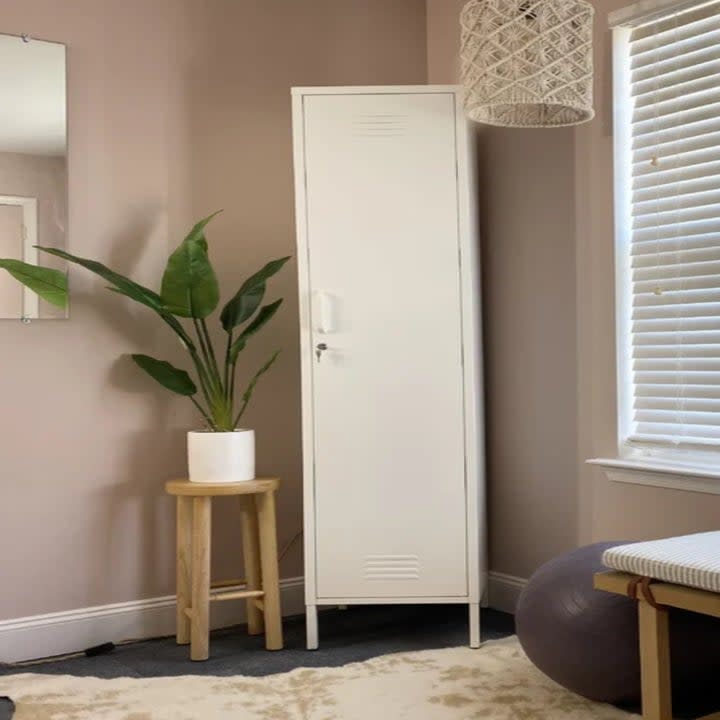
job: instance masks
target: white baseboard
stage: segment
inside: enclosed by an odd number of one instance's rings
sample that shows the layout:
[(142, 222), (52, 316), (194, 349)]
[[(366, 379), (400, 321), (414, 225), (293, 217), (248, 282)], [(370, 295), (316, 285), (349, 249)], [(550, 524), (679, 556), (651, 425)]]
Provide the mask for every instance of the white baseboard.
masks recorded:
[(522, 578), (497, 572), (490, 572), (488, 578), (488, 607), (508, 613), (514, 614), (520, 594), (527, 583), (527, 580)]
[[(175, 631), (175, 595), (0, 621), (0, 662), (10, 663), (77, 652), (103, 643), (172, 635)], [(514, 614), (518, 598), (527, 581), (522, 578), (490, 571), (488, 581), (488, 607)], [(211, 604), (211, 628), (221, 628), (245, 622), (245, 601), (237, 600)], [(303, 577), (281, 580), (283, 614), (287, 616), (305, 613)]]
[[(9, 663), (76, 652), (104, 643), (172, 635), (175, 631), (175, 595), (167, 596), (0, 621), (0, 662)], [(211, 604), (211, 628), (221, 628), (245, 622), (245, 600), (230, 600)], [(304, 613), (304, 588), (303, 577), (281, 580), (282, 612), (286, 616)]]

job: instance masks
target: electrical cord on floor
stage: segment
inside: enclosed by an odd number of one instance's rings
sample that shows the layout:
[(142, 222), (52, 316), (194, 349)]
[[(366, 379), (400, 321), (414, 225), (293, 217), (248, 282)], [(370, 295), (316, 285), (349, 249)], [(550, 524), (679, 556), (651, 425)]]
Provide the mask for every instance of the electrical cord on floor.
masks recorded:
[[(79, 651), (71, 653), (43, 658), (12, 663), (8, 663), (6, 667), (25, 667), (43, 664), (81, 657), (95, 657), (102, 654), (107, 654), (113, 651), (119, 645), (130, 644), (138, 640), (126, 640), (116, 643), (108, 642)], [(3, 720), (1, 716), (0, 720)]]
[[(115, 643), (109, 642), (94, 646), (81, 651), (39, 659), (12, 663), (7, 664), (11, 667), (26, 667), (77, 658), (82, 656), (91, 657), (112, 652), (118, 646), (130, 644), (145, 641), (162, 639), (169, 636), (159, 636), (152, 638), (138, 638), (121, 641)], [(282, 561), (295, 543), (303, 534), (303, 530), (298, 530), (288, 542), (283, 547), (278, 554), (278, 562)], [(233, 584), (241, 585), (245, 583), (244, 579), (233, 581)], [(5, 699), (0, 697), (0, 709), (2, 709), (2, 701)], [(5, 720), (7, 719), (0, 714), (0, 720)], [(10, 716), (11, 718), (14, 711), (14, 704), (13, 709)]]

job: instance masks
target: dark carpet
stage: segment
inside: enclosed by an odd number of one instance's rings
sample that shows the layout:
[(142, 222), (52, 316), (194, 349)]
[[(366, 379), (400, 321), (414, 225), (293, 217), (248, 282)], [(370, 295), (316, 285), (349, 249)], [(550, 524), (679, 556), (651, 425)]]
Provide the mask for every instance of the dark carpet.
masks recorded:
[[(346, 610), (327, 610), (320, 613), (320, 650), (311, 651), (305, 650), (305, 623), (303, 615), (284, 620), (285, 650), (268, 653), (264, 648), (262, 636), (247, 637), (244, 625), (213, 632), (210, 645), (210, 660), (203, 662), (189, 661), (189, 646), (176, 646), (172, 637), (120, 645), (111, 653), (90, 658), (82, 656), (30, 665), (0, 665), (0, 676), (23, 672), (62, 674), (108, 678), (189, 675), (239, 675), (260, 676), (289, 671), (298, 667), (330, 667), (365, 660), (382, 654), (465, 645), (468, 641), (467, 610), (465, 606), (421, 606), (373, 606), (353, 607)], [(497, 639), (514, 633), (514, 621), (511, 615), (491, 610), (482, 610), (482, 640)], [(0, 696), (3, 682), (0, 677)]]

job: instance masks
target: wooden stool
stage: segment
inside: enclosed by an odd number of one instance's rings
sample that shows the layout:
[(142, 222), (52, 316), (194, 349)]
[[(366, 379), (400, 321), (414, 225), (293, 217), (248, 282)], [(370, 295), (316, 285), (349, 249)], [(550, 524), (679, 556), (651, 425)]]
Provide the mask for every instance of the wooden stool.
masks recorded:
[[(245, 598), (247, 602), (248, 634), (262, 634), (264, 624), (267, 650), (280, 650), (283, 646), (279, 584), (274, 493), (280, 484), (278, 478), (261, 478), (251, 481), (221, 484), (195, 483), (184, 479), (166, 482), (166, 492), (177, 497), (177, 644), (191, 644), (191, 660), (207, 660), (209, 655), (209, 602)], [(246, 578), (244, 590), (211, 592), (211, 588), (239, 584), (244, 581), (225, 581), (210, 585), (211, 522), (211, 500), (219, 496), (240, 496), (241, 506), (243, 552)]]

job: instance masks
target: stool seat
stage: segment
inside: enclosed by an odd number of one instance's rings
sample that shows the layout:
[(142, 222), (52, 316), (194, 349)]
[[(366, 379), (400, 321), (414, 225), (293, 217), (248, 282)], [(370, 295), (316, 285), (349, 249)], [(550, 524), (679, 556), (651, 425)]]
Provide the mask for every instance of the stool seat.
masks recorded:
[[(248, 634), (265, 633), (266, 649), (279, 651), (283, 646), (279, 584), (275, 508), (275, 493), (279, 486), (279, 478), (265, 477), (235, 483), (200, 483), (182, 479), (168, 481), (165, 487), (168, 494), (176, 497), (177, 511), (177, 548), (176, 571), (177, 595), (177, 644), (191, 644), (191, 660), (206, 660), (209, 656), (209, 602), (242, 599), (246, 600)], [(211, 514), (213, 497), (239, 496), (245, 579), (212, 583), (210, 578)]]
[(274, 477), (269, 477), (233, 483), (210, 483), (192, 482), (186, 479), (177, 479), (166, 482), (165, 489), (168, 494), (176, 496), (190, 496), (194, 497), (211, 496), (228, 496), (250, 494), (277, 490), (279, 486), (279, 479)]

